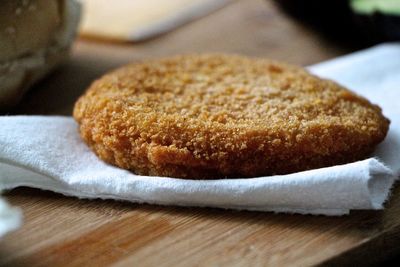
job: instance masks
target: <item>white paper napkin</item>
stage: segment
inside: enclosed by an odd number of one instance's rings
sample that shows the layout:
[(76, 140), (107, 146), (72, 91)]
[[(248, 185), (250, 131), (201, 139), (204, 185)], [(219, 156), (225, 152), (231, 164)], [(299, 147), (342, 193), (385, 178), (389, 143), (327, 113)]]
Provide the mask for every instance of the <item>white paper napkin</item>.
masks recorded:
[(310, 68), (314, 73), (333, 78), (363, 95), (383, 107), (384, 112), (392, 121), (388, 137), (378, 148), (373, 157), (359, 162), (285, 175), (247, 179), (193, 180), (185, 180), (170, 178), (138, 176), (127, 171), (106, 164), (95, 156), (81, 140), (78, 134), (76, 124), (71, 117), (19, 116), (0, 117), (0, 189), (9, 189), (21, 186), (27, 186), (45, 189), (82, 198), (91, 198), (114, 199), (167, 205), (198, 206), (310, 214), (339, 215), (348, 214), (351, 209), (381, 209), (400, 168), (400, 119), (398, 100), (400, 96), (400, 45), (394, 44), (380, 46), (314, 66)]
[(22, 214), (20, 210), (12, 207), (7, 204), (6, 201), (0, 198), (0, 238), (9, 232), (16, 229), (20, 226), (21, 222)]

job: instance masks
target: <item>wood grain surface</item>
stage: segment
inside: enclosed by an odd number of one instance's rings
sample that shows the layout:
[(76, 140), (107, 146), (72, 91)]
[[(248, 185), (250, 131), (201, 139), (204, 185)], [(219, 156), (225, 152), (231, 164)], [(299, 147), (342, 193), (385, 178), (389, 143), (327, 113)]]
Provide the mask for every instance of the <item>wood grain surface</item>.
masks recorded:
[[(8, 192), (5, 196), (12, 204), (20, 207), (24, 213), (24, 224), (22, 228), (8, 235), (0, 241), (0, 265), (5, 266), (232, 266), (253, 266), (370, 265), (376, 264), (400, 252), (400, 188), (396, 188), (384, 211), (354, 211), (349, 216), (337, 217), (310, 216), (222, 210), (218, 209), (168, 207), (99, 200), (81, 200), (35, 189), (21, 188)], [(306, 27), (287, 18), (268, 1), (256, 0), (241, 0), (234, 3), (210, 15), (162, 36), (146, 42), (131, 44), (100, 43), (92, 40), (80, 40), (76, 42), (70, 61), (51, 76), (37, 85), (11, 114), (59, 114), (70, 115), (74, 101), (93, 80), (108, 70), (126, 63), (146, 58), (185, 53), (218, 51), (273, 58), (301, 65), (308, 65), (351, 52), (351, 48), (341, 46), (317, 35)]]

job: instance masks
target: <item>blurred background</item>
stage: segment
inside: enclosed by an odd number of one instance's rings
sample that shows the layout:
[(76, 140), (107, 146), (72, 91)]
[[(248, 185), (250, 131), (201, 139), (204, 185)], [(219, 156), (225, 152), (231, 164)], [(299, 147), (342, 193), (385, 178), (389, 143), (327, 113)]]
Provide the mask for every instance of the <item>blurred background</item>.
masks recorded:
[[(156, 0), (139, 0), (135, 1), (123, 0), (116, 1), (111, 5), (106, 0), (80, 0), (84, 5), (84, 12), (80, 30), (81, 35), (104, 39), (124, 41), (139, 41), (147, 39), (168, 31), (188, 21), (195, 19), (233, 2), (233, 0), (174, 0), (170, 1)], [(399, 24), (400, 0), (338, 0), (330, 1), (308, 0), (274, 0), (264, 5), (275, 5), (272, 9), (278, 7), (283, 12), (320, 32), (329, 38), (360, 45), (366, 45), (384, 41), (398, 40), (400, 36)], [(247, 5), (257, 5), (248, 1)]]
[(186, 53), (214, 52), (235, 53), (252, 56), (273, 58), (295, 64), (306, 66), (352, 52), (378, 43), (400, 39), (400, 0), (332, 0), (328, 1), (312, 0), (122, 0), (111, 1), (101, 0), (80, 0), (83, 6), (81, 20), (77, 39), (73, 45), (72, 52), (69, 60), (49, 76), (39, 81), (15, 108), (6, 111), (10, 114), (61, 114), (70, 115), (74, 101), (93, 80), (109, 70), (127, 63), (143, 59)]

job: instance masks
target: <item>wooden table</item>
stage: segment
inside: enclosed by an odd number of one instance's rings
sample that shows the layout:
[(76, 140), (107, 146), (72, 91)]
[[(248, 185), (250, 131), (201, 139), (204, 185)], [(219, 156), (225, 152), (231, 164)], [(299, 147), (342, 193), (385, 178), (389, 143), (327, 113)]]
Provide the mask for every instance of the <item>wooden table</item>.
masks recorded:
[[(7, 193), (6, 197), (13, 205), (20, 206), (24, 213), (24, 224), (21, 229), (6, 236), (0, 243), (0, 265), (15, 266), (101, 266), (113, 264), (119, 266), (190, 266), (194, 265), (243, 266), (299, 266), (324, 264), (328, 265), (373, 264), (398, 253), (400, 240), (400, 188), (396, 189), (385, 211), (355, 211), (348, 216), (336, 217), (291, 215), (255, 212), (241, 212), (216, 209), (167, 207), (98, 200), (82, 200), (33, 189), (21, 188)], [(241, 0), (234, 3), (208, 16), (155, 39), (137, 44), (114, 44), (80, 40), (75, 43), (71, 59), (66, 65), (36, 87), (11, 114), (61, 114), (70, 115), (73, 103), (91, 81), (106, 71), (129, 61), (182, 53), (219, 51), (274, 58), (302, 65), (308, 65), (350, 52), (349, 48), (340, 47), (318, 36), (313, 32), (285, 17), (269, 1), (255, 0)]]

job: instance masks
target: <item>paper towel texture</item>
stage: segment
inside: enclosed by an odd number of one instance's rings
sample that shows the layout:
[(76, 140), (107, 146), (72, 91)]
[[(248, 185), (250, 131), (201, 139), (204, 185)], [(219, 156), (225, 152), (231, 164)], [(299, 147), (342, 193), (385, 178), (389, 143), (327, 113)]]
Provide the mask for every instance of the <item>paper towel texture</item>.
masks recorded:
[(0, 117), (0, 189), (9, 189), (21, 186), (27, 186), (49, 190), (82, 198), (92, 198), (115, 199), (166, 205), (199, 206), (309, 214), (339, 215), (348, 214), (351, 209), (381, 209), (400, 168), (400, 116), (397, 102), (400, 97), (398, 86), (400, 82), (400, 45), (393, 44), (380, 46), (311, 67), (311, 71), (322, 76), (332, 78), (381, 106), (385, 115), (390, 118), (392, 122), (388, 136), (369, 159), (348, 164), (284, 175), (246, 179), (194, 180), (185, 180), (170, 178), (139, 176), (127, 171), (109, 165), (98, 159), (80, 139), (76, 124), (71, 117), (19, 116)]

